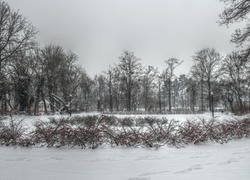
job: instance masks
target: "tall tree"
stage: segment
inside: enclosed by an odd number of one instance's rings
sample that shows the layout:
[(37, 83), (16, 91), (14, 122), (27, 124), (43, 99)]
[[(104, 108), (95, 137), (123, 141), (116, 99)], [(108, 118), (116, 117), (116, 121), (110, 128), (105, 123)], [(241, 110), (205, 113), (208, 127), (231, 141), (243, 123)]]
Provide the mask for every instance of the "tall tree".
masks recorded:
[(95, 92), (96, 94), (97, 110), (100, 111), (105, 111), (103, 110), (107, 109), (108, 105), (107, 100), (108, 100), (107, 93), (108, 92), (106, 84), (106, 79), (104, 75), (96, 75), (94, 79), (95, 84), (96, 88)]
[(189, 102), (190, 108), (194, 114), (195, 111), (196, 101), (197, 92), (196, 81), (191, 78), (189, 78), (187, 85), (187, 89), (186, 89), (189, 96)]
[(171, 100), (172, 96), (172, 82), (174, 75), (174, 70), (184, 61), (181, 61), (175, 58), (171, 58), (164, 62), (168, 65), (167, 66), (162, 75), (162, 76), (164, 83), (166, 90), (167, 88), (168, 95), (168, 99), (169, 111), (173, 110), (172, 109), (172, 104)]
[[(46, 100), (50, 102), (52, 112), (54, 112), (57, 105), (60, 106), (55, 100), (55, 95), (60, 98), (67, 102), (71, 99), (70, 94), (75, 94), (78, 86), (80, 83), (79, 77), (80, 79), (79, 68), (74, 64), (78, 57), (74, 53), (70, 52), (65, 52), (61, 46), (52, 45), (48, 45), (43, 48), (39, 52), (37, 56), (39, 63), (41, 63), (42, 73), (44, 77), (44, 81), (43, 85), (45, 86), (43, 89), (43, 98), (50, 97)], [(45, 99), (42, 100), (45, 101)]]
[(13, 110), (25, 111), (29, 111), (29, 113), (31, 113), (29, 110), (34, 101), (33, 90), (32, 84), (34, 72), (33, 69), (35, 68), (35, 64), (33, 60), (33, 54), (29, 54), (23, 53), (16, 56), (15, 57), (15, 61), (12, 61), (11, 69), (10, 70), (12, 81), (14, 85), (15, 89), (15, 100)]
[(55, 111), (55, 107), (56, 105), (54, 99), (52, 95), (54, 94), (58, 95), (58, 82), (60, 78), (60, 66), (61, 66), (63, 62), (64, 54), (62, 47), (53, 45), (47, 45), (49, 46), (45, 46), (41, 51), (41, 55), (40, 56), (44, 71), (45, 76), (46, 88), (47, 91), (46, 96), (50, 98), (49, 99), (51, 110), (53, 112)]
[(93, 93), (91, 92), (93, 89), (94, 83), (92, 79), (89, 77), (85, 71), (86, 70), (82, 70), (80, 76), (80, 87), (79, 85), (80, 92), (77, 100), (79, 103), (79, 108), (80, 110), (88, 112), (90, 109), (92, 104), (93, 106), (95, 105), (94, 102), (93, 97), (92, 99)]
[(123, 98), (122, 95), (123, 94), (122, 89), (123, 84), (122, 86), (122, 80), (119, 65), (112, 68), (113, 79), (112, 86), (112, 97), (116, 111), (119, 111), (121, 107), (121, 99)]
[(158, 72), (157, 74), (159, 75), (157, 75), (158, 87), (158, 91), (157, 95), (158, 97), (158, 101), (159, 113), (162, 113), (162, 82), (161, 84), (162, 80), (161, 75), (160, 76)]
[(142, 95), (143, 103), (145, 111), (150, 111), (152, 109), (154, 101), (155, 97), (154, 99), (155, 92), (157, 92), (157, 84), (156, 80), (157, 76), (157, 69), (151, 66), (147, 66), (149, 67), (145, 68), (142, 79)]
[(35, 100), (34, 105), (34, 113), (36, 116), (39, 112), (39, 103), (42, 102), (43, 102), (43, 106), (46, 113), (47, 111), (47, 105), (45, 99), (45, 86), (46, 76), (44, 64), (44, 60), (42, 57), (41, 51), (38, 47), (35, 51), (34, 63), (35, 63), (33, 71), (34, 73), (34, 78), (33, 82), (34, 88), (34, 96)]
[(69, 95), (76, 94), (77, 87), (79, 86), (80, 76), (81, 72), (81, 68), (75, 64), (78, 58), (76, 54), (75, 54), (71, 51), (67, 52), (63, 52), (63, 57), (61, 64), (59, 64), (59, 71), (58, 69), (59, 76), (59, 80), (58, 78), (59, 83), (58, 85), (63, 98), (64, 99), (66, 100), (69, 99)]
[(200, 77), (200, 79), (205, 81), (207, 86), (208, 96), (208, 100), (209, 108), (211, 111), (211, 108), (212, 110), (210, 98), (211, 100), (211, 95), (213, 83), (218, 77), (220, 75), (219, 70), (220, 60), (221, 62), (221, 57), (219, 53), (214, 50), (216, 49), (205, 48), (195, 53), (195, 54), (193, 57), (194, 64), (192, 68), (192, 74)]
[(187, 89), (189, 84), (188, 80), (189, 81), (188, 77), (184, 74), (181, 74), (178, 79), (179, 85), (179, 102), (178, 100), (180, 107), (181, 105), (182, 110), (184, 110), (187, 106)]
[(5, 104), (5, 109), (7, 109), (5, 100), (6, 96), (7, 88), (11, 85), (7, 81), (8, 79), (10, 62), (16, 60), (17, 54), (24, 54), (29, 50), (33, 48), (36, 43), (35, 38), (37, 31), (33, 25), (24, 17), (17, 11), (12, 10), (8, 4), (4, 1), (0, 1), (0, 86), (0, 95), (1, 105)]
[(114, 68), (109, 67), (109, 70), (105, 72), (107, 81), (108, 81), (107, 83), (108, 87), (108, 91), (109, 95), (108, 94), (109, 98), (109, 111), (112, 112), (113, 112), (113, 85), (114, 77), (115, 71), (114, 73)]
[(125, 51), (124, 51), (122, 55), (119, 58), (120, 62), (119, 67), (121, 75), (121, 79), (124, 90), (126, 102), (126, 109), (129, 111), (133, 110), (132, 109), (132, 104), (135, 105), (138, 97), (137, 98), (138, 88), (138, 81), (140, 81), (140, 79), (142, 67), (141, 63), (139, 61), (140, 59), (135, 56), (133, 52)]
[(198, 82), (199, 86), (200, 94), (199, 93), (200, 103), (200, 110), (203, 112), (205, 109), (205, 104), (204, 100), (205, 90), (204, 91), (205, 87), (204, 87), (205, 85), (204, 80), (205, 76), (205, 72), (203, 71), (202, 70), (199, 65), (193, 65), (191, 68), (191, 74), (194, 79)]
[(241, 112), (239, 113), (243, 113), (243, 100), (245, 92), (245, 88), (247, 80), (247, 71), (248, 69), (246, 65), (246, 61), (243, 65), (241, 60), (242, 56), (239, 52), (233, 52), (225, 57), (222, 62), (221, 71), (223, 75), (221, 79), (223, 86), (223, 87), (222, 91), (225, 97), (229, 102), (232, 110), (234, 110), (232, 98), (235, 99), (237, 103), (238, 104), (236, 108)]

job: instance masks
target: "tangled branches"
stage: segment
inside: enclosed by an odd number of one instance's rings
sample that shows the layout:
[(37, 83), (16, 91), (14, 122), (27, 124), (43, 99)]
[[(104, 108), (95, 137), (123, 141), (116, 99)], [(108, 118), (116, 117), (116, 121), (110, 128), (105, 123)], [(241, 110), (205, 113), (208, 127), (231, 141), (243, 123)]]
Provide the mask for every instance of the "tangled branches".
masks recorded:
[(13, 145), (26, 146), (43, 144), (49, 147), (60, 147), (64, 146), (97, 149), (95, 148), (106, 146), (116, 147), (117, 146), (136, 147), (157, 148), (164, 145), (180, 148), (188, 144), (197, 144), (212, 141), (222, 144), (234, 139), (249, 138), (250, 136), (250, 119), (238, 120), (231, 120), (220, 122), (215, 119), (208, 120), (201, 118), (198, 120), (188, 120), (181, 122), (173, 120), (150, 118), (151, 117), (139, 118), (119, 118), (112, 116), (76, 116), (69, 118), (61, 118), (59, 119), (51, 118), (49, 122), (37, 121), (34, 123), (35, 129), (31, 132), (26, 134), (26, 129), (22, 127), (22, 121), (15, 123), (17, 122), (12, 121), (8, 124), (0, 122), (0, 141), (2, 145)]
[(24, 146), (26, 147), (32, 145), (32, 140), (26, 133), (25, 135), (26, 130), (22, 125), (23, 120), (16, 122), (16, 121), (12, 119), (8, 122), (10, 123), (5, 123), (2, 121), (0, 121), (0, 144), (3, 145), (9, 146), (13, 145)]

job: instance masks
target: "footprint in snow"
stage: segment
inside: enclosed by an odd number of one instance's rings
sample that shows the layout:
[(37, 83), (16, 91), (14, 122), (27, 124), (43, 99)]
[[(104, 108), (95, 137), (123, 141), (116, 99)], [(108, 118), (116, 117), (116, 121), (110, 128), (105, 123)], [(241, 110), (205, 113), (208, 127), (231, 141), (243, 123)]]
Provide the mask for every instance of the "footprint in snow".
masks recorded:
[(175, 172), (175, 174), (182, 174), (190, 172), (195, 170), (199, 170), (203, 169), (203, 166), (200, 164), (198, 164), (196, 165), (184, 170)]
[(156, 172), (153, 172), (145, 173), (138, 176), (147, 176), (160, 174), (167, 173), (171, 172), (169, 171), (160, 171)]
[(240, 161), (236, 159), (231, 159), (229, 160), (228, 160), (219, 164), (220, 165), (226, 165)]

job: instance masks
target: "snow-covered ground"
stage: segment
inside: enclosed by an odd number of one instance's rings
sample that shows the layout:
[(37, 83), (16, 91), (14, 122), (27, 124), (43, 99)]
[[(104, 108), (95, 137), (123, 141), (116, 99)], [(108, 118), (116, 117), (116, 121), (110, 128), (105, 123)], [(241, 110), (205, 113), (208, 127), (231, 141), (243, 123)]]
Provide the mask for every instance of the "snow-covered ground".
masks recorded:
[(155, 180), (164, 179), (179, 180), (183, 179), (190, 180), (250, 180), (250, 140), (239, 140), (237, 141), (231, 141), (227, 144), (222, 145), (218, 144), (192, 145), (180, 149), (165, 147), (160, 148), (159, 150), (138, 148), (126, 148), (122, 147), (110, 148), (102, 148), (94, 150), (86, 149), (68, 149), (62, 148), (58, 149), (52, 148), (22, 148), (0, 147), (0, 180), (50, 180), (54, 179), (65, 180), (85, 179), (92, 180)]
[[(94, 150), (90, 149), (50, 148), (43, 147), (23, 148), (19, 148), (0, 146), (0, 180), (50, 180), (54, 179), (67, 180), (83, 179), (94, 180), (144, 180), (165, 179), (178, 180), (182, 179), (189, 180), (212, 180), (250, 180), (250, 139), (241, 139), (243, 140), (231, 141), (226, 144), (209, 143), (197, 145), (189, 145), (184, 148), (176, 149), (178, 148), (164, 146), (157, 150), (153, 149), (117, 147), (113, 148), (109, 147), (99, 148)], [(192, 119), (199, 117), (210, 118), (211, 113), (200, 115), (167, 115), (163, 116), (169, 119), (184, 120), (191, 118)], [(38, 119), (46, 121), (48, 117), (43, 116), (37, 117), (14, 117), (23, 119), (28, 127)], [(219, 120), (230, 118), (235, 118), (224, 114), (216, 114)], [(160, 118), (162, 116), (155, 115)]]

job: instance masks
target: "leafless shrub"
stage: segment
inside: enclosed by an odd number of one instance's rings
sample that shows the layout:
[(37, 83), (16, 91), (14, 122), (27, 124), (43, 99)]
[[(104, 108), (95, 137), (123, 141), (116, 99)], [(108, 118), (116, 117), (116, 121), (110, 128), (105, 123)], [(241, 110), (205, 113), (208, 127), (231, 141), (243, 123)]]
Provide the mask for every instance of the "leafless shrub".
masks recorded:
[(57, 141), (56, 136), (56, 132), (59, 126), (60, 125), (55, 125), (51, 123), (47, 122), (40, 121), (36, 121), (35, 124), (35, 129), (33, 133), (32, 132), (34, 142), (37, 143), (46, 143), (48, 147), (53, 146), (56, 141)]
[(180, 136), (182, 140), (185, 144), (194, 143), (197, 137), (201, 135), (201, 131), (200, 130), (199, 125), (196, 121), (192, 121), (189, 120), (185, 121), (185, 122), (181, 124), (179, 131)]
[(78, 146), (84, 148), (89, 148), (93, 149), (107, 145), (113, 146), (157, 148), (164, 145), (173, 146), (179, 148), (191, 143), (194, 144), (204, 143), (208, 141), (214, 141), (221, 144), (233, 139), (248, 138), (250, 137), (250, 119), (237, 120), (237, 119), (219, 122), (215, 119), (208, 120), (200, 117), (198, 120), (188, 120), (181, 123), (174, 120), (151, 118), (127, 118), (119, 119), (115, 117), (101, 115), (103, 116), (80, 116), (72, 118), (69, 117), (56, 119), (52, 118), (49, 122), (36, 121), (35, 126), (35, 130), (27, 134), (25, 133), (25, 129), (22, 125), (22, 121), (17, 122), (11, 121), (7, 124), (0, 120), (0, 142), (5, 145), (10, 145), (29, 146), (35, 144), (44, 144), (48, 147), (55, 147), (68, 146), (73, 147)]
[(120, 126), (125, 127), (130, 127), (135, 125), (134, 120), (135, 119), (124, 117), (126, 118), (121, 118), (119, 121)]
[(249, 138), (250, 136), (250, 119), (249, 118), (247, 119), (243, 119), (241, 122), (240, 130), (241, 130), (246, 138)]
[(100, 146), (102, 144), (98, 141), (100, 140), (97, 138), (101, 136), (98, 136), (100, 131), (97, 129), (88, 129), (84, 127), (78, 126), (74, 131), (74, 135), (73, 146), (82, 146), (80, 147), (84, 148), (88, 147), (94, 149)]
[(104, 134), (105, 136), (105, 134), (102, 129), (101, 123), (102, 119), (100, 116), (98, 119), (94, 119), (90, 118), (91, 119), (85, 119), (84, 124), (84, 126), (79, 125), (74, 131), (74, 135), (75, 139), (74, 142), (74, 146), (77, 145), (85, 148), (87, 147), (93, 149), (95, 149), (99, 147), (104, 145), (106, 142)]
[(159, 128), (159, 133), (161, 137), (160, 138), (161, 141), (165, 141), (165, 143), (171, 146), (179, 147), (183, 145), (180, 142), (178, 133), (177, 133), (179, 129), (179, 122), (174, 120), (170, 120), (164, 119), (163, 120), (156, 123), (157, 125), (158, 130)]
[(224, 122), (226, 123), (221, 124), (221, 133), (229, 139), (237, 139), (246, 138), (250, 136), (250, 124), (249, 119), (237, 120), (239, 119), (233, 119), (235, 120), (231, 120)]
[(101, 116), (101, 122), (103, 125), (110, 126), (118, 126), (118, 121), (117, 117), (113, 116)]
[(165, 145), (173, 146), (178, 148), (183, 146), (185, 144), (198, 144), (203, 142), (212, 141), (223, 143), (227, 142), (231, 139), (236, 139), (245, 137), (249, 137), (249, 120), (239, 121), (241, 120), (236, 120), (226, 121), (222, 123), (217, 122), (216, 119), (207, 120), (203, 118), (196, 120), (188, 120), (182, 123), (173, 120), (150, 118), (137, 118), (139, 119), (127, 118), (120, 119), (110, 116), (94, 116), (90, 117), (85, 117), (77, 119), (76, 127), (74, 128), (64, 124), (67, 121), (59, 121), (62, 127), (54, 126), (54, 131), (52, 131), (50, 126), (47, 127), (48, 132), (43, 135), (46, 143), (50, 146), (56, 144), (61, 146), (65, 145), (80, 146), (83, 148), (90, 148), (94, 149), (107, 144), (111, 146), (116, 146), (139, 147), (156, 148)]
[(0, 140), (1, 144), (8, 146), (11, 145), (20, 145), (20, 143), (22, 139), (24, 136), (26, 130), (22, 125), (23, 120), (19, 121), (17, 121), (11, 118), (9, 122), (7, 123), (1, 121), (0, 124)]
[(102, 126), (102, 130), (106, 137), (107, 143), (110, 144), (111, 147), (117, 146), (121, 145), (120, 144), (119, 136), (118, 135), (120, 131), (118, 129), (110, 127), (103, 125)]

